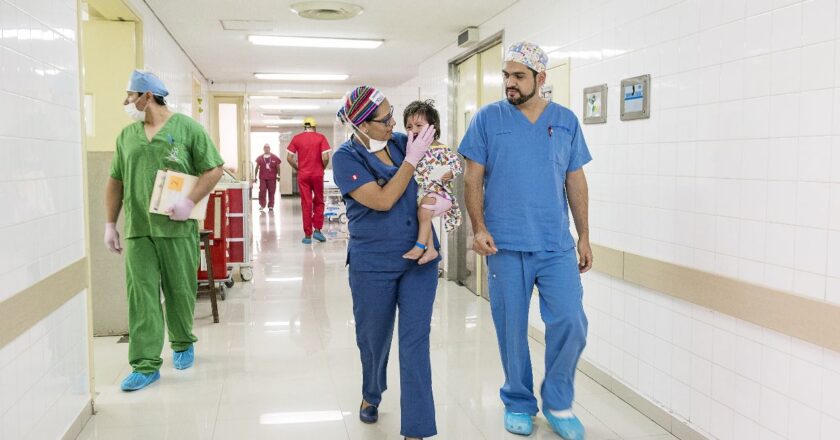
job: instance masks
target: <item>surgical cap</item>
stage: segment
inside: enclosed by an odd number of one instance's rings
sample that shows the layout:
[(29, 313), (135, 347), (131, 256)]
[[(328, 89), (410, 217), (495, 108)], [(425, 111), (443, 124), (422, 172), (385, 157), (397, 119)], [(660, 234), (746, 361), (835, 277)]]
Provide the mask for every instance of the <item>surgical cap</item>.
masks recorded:
[(356, 126), (366, 121), (377, 109), (386, 97), (376, 88), (369, 86), (360, 86), (347, 93), (344, 98), (343, 106), (339, 110), (337, 115), (341, 119), (349, 122)]
[(548, 58), (545, 52), (538, 46), (529, 42), (518, 42), (512, 44), (507, 50), (504, 61), (507, 62), (516, 62), (522, 64), (539, 73), (545, 71), (548, 63)]
[(150, 92), (154, 95), (162, 97), (166, 97), (169, 93), (162, 81), (157, 76), (152, 73), (138, 70), (134, 70), (131, 75), (126, 91), (140, 93)]

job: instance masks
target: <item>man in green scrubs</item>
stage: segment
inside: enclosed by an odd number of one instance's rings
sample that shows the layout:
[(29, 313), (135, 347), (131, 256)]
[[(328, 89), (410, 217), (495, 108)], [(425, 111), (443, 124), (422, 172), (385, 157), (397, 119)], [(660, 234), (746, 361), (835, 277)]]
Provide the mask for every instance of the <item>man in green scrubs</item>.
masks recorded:
[[(164, 102), (168, 92), (160, 79), (149, 72), (133, 71), (123, 105), (126, 111), (136, 122), (123, 129), (116, 142), (116, 147), (106, 188), (106, 210), (105, 245), (113, 252), (125, 255), (129, 325), (129, 361), (134, 371), (121, 383), (124, 391), (139, 390), (158, 380), (164, 337), (164, 316), (172, 349), (175, 368), (186, 369), (193, 365), (195, 336), (192, 332), (199, 260), (198, 223), (189, 217), (194, 205), (210, 192), (222, 176), (223, 161), (214, 144), (202, 126), (188, 116), (170, 111)], [(199, 181), (189, 195), (168, 208), (169, 215), (149, 213), (149, 207), (157, 170), (171, 170), (200, 177)], [(116, 222), (121, 208), (125, 213), (124, 247), (116, 228)], [(160, 298), (161, 290), (165, 300), (162, 308)]]

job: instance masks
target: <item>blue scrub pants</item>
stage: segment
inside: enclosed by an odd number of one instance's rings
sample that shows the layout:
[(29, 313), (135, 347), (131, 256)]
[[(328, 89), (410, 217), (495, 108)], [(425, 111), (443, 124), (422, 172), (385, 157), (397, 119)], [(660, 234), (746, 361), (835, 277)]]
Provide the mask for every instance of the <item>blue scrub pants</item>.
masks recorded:
[(573, 384), (577, 363), (585, 345), (588, 323), (582, 307), (582, 289), (576, 254), (574, 249), (564, 252), (521, 252), (501, 250), (495, 255), (488, 256), (489, 273), (488, 280), (492, 313), (496, 330), (505, 377), (505, 382), (500, 391), (501, 398), (507, 409), (512, 412), (536, 415), (538, 411), (537, 402), (533, 390), (533, 377), (528, 344), (528, 319), (530, 300), (534, 286), (539, 289), (541, 317), (545, 324), (546, 349), (545, 360), (545, 376), (541, 389), (544, 410), (565, 410), (571, 408), (574, 396)]
[(420, 266), (415, 266), (403, 272), (377, 272), (355, 271), (350, 267), (349, 278), (353, 301), (353, 309), (356, 326), (356, 338), (360, 353), (363, 370), (362, 394), (365, 401), (376, 406), (380, 404), (383, 392), (387, 389), (387, 367), (396, 313), (399, 309), (399, 349), (401, 398), (401, 435), (408, 437), (429, 437), (437, 434), (435, 419), (430, 360), (430, 326), (438, 275), (438, 263), (430, 263)]

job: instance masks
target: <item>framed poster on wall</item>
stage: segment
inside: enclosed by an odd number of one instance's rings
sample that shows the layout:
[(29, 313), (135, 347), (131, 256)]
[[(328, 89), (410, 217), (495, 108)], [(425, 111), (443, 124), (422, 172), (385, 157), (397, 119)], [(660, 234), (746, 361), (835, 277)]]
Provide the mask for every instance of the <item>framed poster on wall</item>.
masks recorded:
[(583, 124), (592, 124), (605, 123), (607, 115), (607, 92), (608, 88), (607, 84), (595, 86), (584, 88), (583, 99)]
[(621, 104), (621, 120), (626, 120), (645, 119), (650, 117), (650, 96), (651, 92), (650, 81), (650, 75), (644, 75), (621, 80), (621, 94), (620, 98)]

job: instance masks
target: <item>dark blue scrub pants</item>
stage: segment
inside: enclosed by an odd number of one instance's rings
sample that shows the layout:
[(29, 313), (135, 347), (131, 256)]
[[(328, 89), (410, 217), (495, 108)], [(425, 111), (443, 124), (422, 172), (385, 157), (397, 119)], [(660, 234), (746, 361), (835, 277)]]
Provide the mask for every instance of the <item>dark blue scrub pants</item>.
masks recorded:
[(435, 413), (432, 389), (430, 358), (430, 325), (438, 277), (438, 263), (431, 263), (420, 266), (414, 266), (404, 272), (378, 272), (354, 271), (351, 264), (349, 274), (349, 280), (352, 293), (357, 343), (359, 348), (363, 370), (362, 394), (365, 401), (376, 406), (380, 404), (383, 392), (387, 389), (387, 366), (393, 331), (396, 311), (399, 310), (399, 347), (401, 398), (401, 435), (408, 437), (428, 437), (436, 434)]
[(564, 252), (521, 252), (502, 250), (488, 257), (489, 272), (488, 277), (491, 307), (506, 381), (500, 391), (501, 399), (510, 412), (536, 415), (538, 409), (533, 390), (533, 378), (528, 343), (528, 316), (531, 295), (536, 284), (539, 292), (541, 317), (545, 324), (546, 349), (545, 360), (545, 376), (541, 389), (544, 410), (565, 410), (571, 408), (574, 395), (573, 385), (576, 366), (585, 344), (588, 324), (582, 305), (582, 289), (576, 253), (574, 249)]

